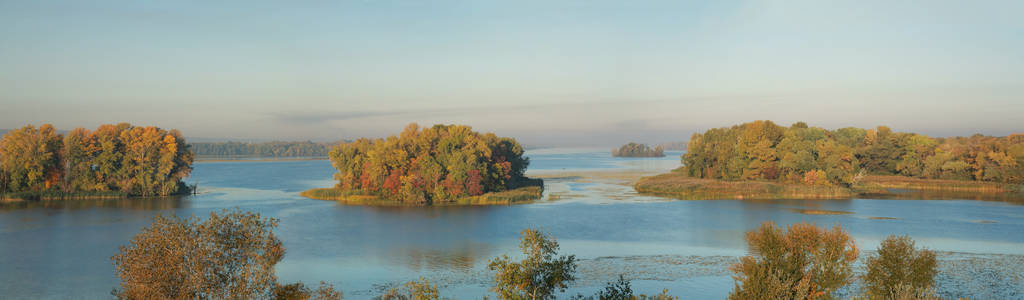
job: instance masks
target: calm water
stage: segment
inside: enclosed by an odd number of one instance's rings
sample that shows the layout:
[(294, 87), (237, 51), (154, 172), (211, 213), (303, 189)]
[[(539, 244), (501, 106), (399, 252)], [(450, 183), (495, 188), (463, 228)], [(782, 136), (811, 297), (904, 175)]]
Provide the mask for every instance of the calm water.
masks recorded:
[[(528, 227), (541, 227), (558, 237), (564, 251), (582, 258), (580, 283), (570, 292), (593, 293), (602, 283), (622, 273), (636, 279), (633, 289), (654, 294), (663, 287), (684, 298), (719, 299), (727, 295), (733, 283), (724, 267), (746, 252), (742, 234), (768, 220), (784, 225), (807, 220), (825, 225), (840, 224), (850, 231), (862, 249), (875, 249), (880, 239), (891, 234), (909, 234), (922, 245), (936, 250), (954, 252), (943, 255), (952, 261), (961, 258), (996, 259), (993, 268), (978, 271), (998, 275), (994, 289), (1011, 292), (1005, 295), (1021, 297), (1010, 279), (1002, 280), (999, 259), (1018, 260), (1024, 253), (1024, 206), (1000, 202), (951, 200), (731, 201), (679, 201), (637, 195), (628, 187), (609, 180), (547, 179), (547, 194), (561, 195), (560, 200), (513, 206), (422, 208), (386, 208), (349, 206), (298, 197), (299, 191), (332, 185), (333, 170), (328, 161), (291, 161), (283, 162), (219, 162), (197, 163), (189, 182), (198, 182), (202, 195), (175, 199), (133, 199), (18, 205), (0, 210), (0, 294), (10, 298), (107, 298), (118, 282), (109, 258), (158, 213), (207, 215), (210, 211), (238, 207), (281, 219), (277, 232), (287, 247), (287, 257), (276, 267), (281, 282), (328, 280), (344, 291), (347, 299), (367, 299), (389, 284), (427, 277), (442, 285), (442, 294), (470, 300), (486, 294), (489, 274), (484, 269), (488, 259), (504, 253), (516, 254), (518, 231)], [(545, 149), (528, 152), (532, 162), (529, 174), (536, 176), (572, 171), (628, 169), (657, 173), (678, 167), (678, 151), (665, 158), (613, 159), (606, 149)], [(804, 215), (795, 210), (810, 208), (853, 212), (849, 215)], [(897, 218), (880, 221), (871, 217)]]

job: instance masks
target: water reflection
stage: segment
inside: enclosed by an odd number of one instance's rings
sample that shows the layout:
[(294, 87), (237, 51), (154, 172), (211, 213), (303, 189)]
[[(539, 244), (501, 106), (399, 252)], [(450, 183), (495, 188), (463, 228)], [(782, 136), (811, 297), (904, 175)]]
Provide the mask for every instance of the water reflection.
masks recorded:
[(48, 209), (77, 210), (97, 208), (114, 208), (136, 210), (166, 210), (184, 208), (186, 201), (183, 200), (191, 196), (170, 196), (166, 197), (136, 197), (120, 198), (98, 199), (75, 199), (23, 201), (0, 203), (0, 211), (7, 211), (23, 209)]
[(440, 249), (411, 247), (407, 248), (400, 248), (389, 251), (389, 256), (396, 262), (398, 262), (411, 271), (416, 272), (423, 272), (428, 271), (433, 272), (450, 270), (455, 271), (470, 271), (476, 266), (478, 262), (484, 262), (491, 258), (489, 256), (493, 250), (490, 245), (482, 243), (467, 243), (463, 242), (450, 248)]
[(994, 201), (1006, 202), (1018, 204), (1024, 204), (1024, 192), (1010, 193), (976, 192), (952, 191), (930, 190), (888, 189), (888, 193), (866, 194), (861, 197), (873, 199), (890, 199), (913, 200), (918, 199), (941, 200), (971, 200)]

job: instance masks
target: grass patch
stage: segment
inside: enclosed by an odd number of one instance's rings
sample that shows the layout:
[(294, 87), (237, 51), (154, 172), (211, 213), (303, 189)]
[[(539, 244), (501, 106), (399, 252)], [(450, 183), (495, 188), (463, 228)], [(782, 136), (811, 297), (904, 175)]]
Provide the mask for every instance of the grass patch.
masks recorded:
[(991, 200), (1015, 202), (1024, 202), (1024, 186), (991, 182), (913, 178), (900, 176), (867, 176), (851, 188), (835, 186), (816, 186), (793, 183), (783, 183), (767, 181), (728, 181), (690, 177), (678, 169), (668, 173), (642, 178), (634, 184), (634, 189), (640, 193), (690, 200), (735, 199), (848, 199), (856, 197), (887, 199), (958, 199)]
[[(518, 188), (504, 191), (487, 193), (477, 196), (464, 197), (452, 202), (443, 202), (427, 204), (433, 206), (476, 205), (506, 205), (527, 202), (539, 199), (543, 196), (543, 181), (539, 179), (525, 179)], [(318, 188), (300, 192), (301, 196), (313, 199), (322, 200), (337, 201), (345, 204), (356, 205), (401, 206), (425, 206), (397, 201), (384, 199), (370, 193), (359, 190), (342, 190), (335, 188)]]
[(672, 172), (664, 174), (642, 178), (634, 184), (634, 189), (640, 193), (657, 195), (690, 200), (737, 199), (847, 199), (853, 197), (853, 192), (849, 189), (838, 187), (816, 186), (797, 184), (787, 184), (763, 181), (727, 181), (689, 177), (683, 172)]
[(895, 189), (947, 191), (964, 192), (1001, 193), (1021, 193), (1023, 188), (1019, 185), (980, 181), (957, 180), (935, 179), (924, 179), (901, 176), (873, 175), (866, 176), (859, 181), (856, 188), (864, 190)]

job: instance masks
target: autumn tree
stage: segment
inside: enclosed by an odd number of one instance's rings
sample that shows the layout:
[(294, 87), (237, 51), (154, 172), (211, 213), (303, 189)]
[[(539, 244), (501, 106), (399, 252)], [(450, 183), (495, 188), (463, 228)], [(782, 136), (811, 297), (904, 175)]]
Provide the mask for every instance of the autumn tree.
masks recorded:
[(892, 235), (883, 241), (878, 249), (878, 253), (867, 258), (866, 263), (867, 271), (864, 277), (864, 294), (871, 299), (888, 299), (900, 293), (919, 294), (934, 286), (934, 278), (937, 273), (937, 263), (935, 253), (926, 249), (917, 249), (913, 240), (908, 236), (898, 236)]
[(730, 267), (734, 274), (735, 286), (728, 299), (832, 299), (836, 290), (850, 283), (854, 279), (851, 265), (858, 257), (858, 250), (849, 235), (838, 226), (830, 230), (824, 230), (812, 224), (804, 223), (793, 224), (785, 230), (777, 227), (771, 222), (765, 222), (757, 229), (747, 233), (746, 240), (752, 255), (741, 258), (740, 262)]
[(133, 238), (128, 246), (121, 246), (118, 254), (112, 257), (118, 275), (121, 281), (118, 298), (131, 299), (241, 299), (270, 298), (274, 292), (277, 284), (273, 268), (284, 256), (285, 250), (281, 242), (272, 231), (279, 223), (276, 219), (262, 218), (257, 214), (249, 212), (231, 211), (225, 209), (219, 213), (212, 212), (207, 219), (202, 221), (195, 217), (184, 218), (157, 216), (152, 225)]
[(61, 181), (62, 171), (60, 161), (60, 154), (62, 143), (60, 135), (56, 134), (56, 129), (48, 123), (37, 128), (30, 125), (6, 133), (0, 143), (0, 168), (6, 176), (7, 190), (14, 192), (27, 191), (43, 191), (57, 186)]
[(116, 125), (101, 125), (94, 133), (79, 127), (62, 136), (50, 125), (44, 125), (36, 129), (30, 125), (7, 133), (0, 142), (0, 169), (7, 192), (24, 192), (72, 195), (82, 192), (114, 192), (126, 195), (137, 195), (141, 196), (168, 195), (189, 190), (181, 180), (190, 174), (193, 155), (180, 132), (176, 130), (165, 130), (155, 127), (136, 127), (124, 123)]
[(492, 290), (498, 294), (501, 299), (553, 299), (555, 291), (564, 291), (568, 283), (576, 280), (575, 273), (577, 263), (574, 255), (556, 257), (559, 247), (557, 240), (548, 234), (534, 229), (524, 229), (521, 233), (520, 247), (526, 258), (517, 262), (505, 255), (494, 259), (489, 263), (488, 268), (496, 273)]
[(612, 157), (665, 157), (662, 146), (657, 146), (653, 148), (645, 144), (631, 142), (624, 145), (617, 149), (612, 149)]
[(483, 134), (475, 132), (468, 126), (452, 125), (436, 125), (430, 128), (421, 128), (413, 122), (399, 135), (377, 140), (363, 139), (339, 145), (332, 150), (329, 156), (333, 165), (338, 171), (334, 176), (338, 183), (335, 187), (343, 191), (375, 195), (385, 199), (407, 203), (426, 204), (452, 202), (464, 197), (475, 196), (490, 192), (498, 192), (516, 188), (526, 182), (525, 173), (529, 160), (523, 156), (524, 149), (514, 139), (498, 137), (490, 133)]
[(851, 186), (858, 174), (898, 175), (921, 178), (974, 180), (1010, 183), (1024, 183), (1024, 144), (1022, 135), (1012, 135), (1008, 137), (993, 137), (978, 135), (968, 137), (934, 138), (919, 134), (896, 132), (885, 126), (867, 130), (847, 127), (831, 131), (799, 122), (787, 128), (768, 121), (756, 121), (725, 128), (717, 128), (693, 135), (682, 161), (689, 176), (725, 180), (765, 180), (822, 185)]

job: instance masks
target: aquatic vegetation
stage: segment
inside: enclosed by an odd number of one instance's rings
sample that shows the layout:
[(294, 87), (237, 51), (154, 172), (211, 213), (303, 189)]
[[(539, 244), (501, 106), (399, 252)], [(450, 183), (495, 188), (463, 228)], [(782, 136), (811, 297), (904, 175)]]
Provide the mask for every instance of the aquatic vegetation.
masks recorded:
[(824, 210), (810, 209), (793, 209), (793, 211), (804, 214), (813, 215), (844, 215), (853, 214), (853, 212), (843, 211)]

